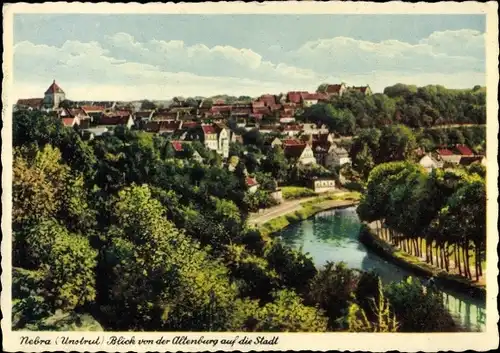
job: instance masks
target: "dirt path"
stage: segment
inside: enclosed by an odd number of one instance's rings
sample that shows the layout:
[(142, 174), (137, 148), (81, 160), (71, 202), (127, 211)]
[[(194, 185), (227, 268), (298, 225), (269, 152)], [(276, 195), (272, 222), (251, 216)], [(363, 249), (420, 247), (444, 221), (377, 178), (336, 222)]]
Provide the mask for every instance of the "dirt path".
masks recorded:
[(260, 225), (267, 222), (272, 219), (280, 216), (286, 214), (294, 212), (301, 208), (301, 203), (307, 202), (313, 200), (317, 198), (317, 196), (309, 197), (292, 200), (286, 200), (278, 206), (275, 206), (258, 213), (253, 213), (249, 215), (248, 223), (254, 225)]

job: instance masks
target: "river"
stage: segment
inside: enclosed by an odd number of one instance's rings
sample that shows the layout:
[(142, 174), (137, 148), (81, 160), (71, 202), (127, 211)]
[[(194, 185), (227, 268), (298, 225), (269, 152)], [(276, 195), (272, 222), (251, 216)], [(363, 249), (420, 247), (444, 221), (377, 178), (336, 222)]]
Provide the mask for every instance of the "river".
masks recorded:
[[(392, 263), (385, 260), (369, 250), (358, 239), (359, 230), (361, 225), (354, 207), (327, 210), (301, 222), (293, 224), (282, 230), (280, 234), (283, 242), (291, 247), (299, 249), (311, 256), (316, 266), (321, 268), (327, 261), (338, 262), (344, 261), (349, 267), (366, 271), (373, 270), (379, 274), (383, 283), (402, 280), (406, 276), (416, 276)], [(467, 331), (484, 331), (486, 318), (485, 302), (446, 288), (439, 288), (443, 293), (445, 305), (457, 322)]]

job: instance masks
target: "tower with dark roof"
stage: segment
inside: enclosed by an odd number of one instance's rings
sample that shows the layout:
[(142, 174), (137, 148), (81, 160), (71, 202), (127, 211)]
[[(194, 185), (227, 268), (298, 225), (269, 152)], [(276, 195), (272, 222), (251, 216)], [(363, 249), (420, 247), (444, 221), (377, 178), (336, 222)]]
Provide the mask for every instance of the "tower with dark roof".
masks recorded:
[(65, 94), (65, 92), (57, 85), (55, 79), (53, 82), (46, 91), (45, 93), (44, 100), (44, 105), (45, 107), (55, 109), (59, 107), (60, 103), (66, 99)]

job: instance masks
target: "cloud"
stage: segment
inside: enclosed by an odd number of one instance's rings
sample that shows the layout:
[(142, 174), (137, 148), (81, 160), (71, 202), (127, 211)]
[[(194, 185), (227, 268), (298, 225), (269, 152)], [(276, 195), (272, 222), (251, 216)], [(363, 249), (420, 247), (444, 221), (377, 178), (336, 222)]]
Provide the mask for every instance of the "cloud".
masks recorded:
[(323, 73), (329, 73), (333, 71), (352, 74), (359, 73), (368, 73), (374, 71), (381, 71), (455, 73), (464, 70), (469, 71), (484, 72), (485, 40), (484, 35), (476, 31), (467, 30), (436, 32), (414, 44), (393, 40), (388, 40), (377, 42), (371, 42), (345, 37), (337, 37), (329, 39), (320, 39), (308, 42), (295, 50), (285, 54), (291, 64), (299, 66), (314, 62), (317, 70)]
[(295, 50), (287, 51), (276, 45), (266, 53), (258, 53), (250, 48), (238, 48), (225, 45), (207, 46), (201, 43), (189, 45), (180, 40), (163, 41), (154, 39), (140, 42), (128, 33), (121, 32), (104, 38), (99, 42), (67, 41), (60, 46), (41, 45), (25, 41), (17, 43), (14, 48), (14, 81), (19, 97), (25, 97), (38, 85), (38, 97), (53, 79), (57, 79), (72, 99), (139, 99), (144, 97), (164, 99), (177, 95), (209, 95), (222, 93), (258, 95), (262, 93), (284, 92), (288, 90), (314, 90), (321, 82), (336, 82), (343, 81), (354, 85), (369, 84), (376, 91), (382, 91), (384, 87), (399, 82), (421, 85), (440, 84), (451, 87), (471, 87), (476, 84), (484, 84), (484, 33), (465, 29), (457, 31), (435, 32), (415, 43), (409, 43), (393, 40), (373, 42), (344, 37), (339, 37), (310, 41), (298, 46)]

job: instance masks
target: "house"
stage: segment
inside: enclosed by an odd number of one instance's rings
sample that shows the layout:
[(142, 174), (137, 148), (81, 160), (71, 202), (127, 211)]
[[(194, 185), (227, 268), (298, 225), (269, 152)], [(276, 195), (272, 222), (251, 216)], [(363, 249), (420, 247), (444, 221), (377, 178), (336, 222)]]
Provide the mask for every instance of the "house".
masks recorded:
[(291, 137), (296, 136), (297, 136), (302, 132), (302, 128), (300, 125), (292, 124), (288, 124), (290, 125), (285, 125), (283, 128), (283, 134), (284, 134)]
[(323, 166), (326, 166), (327, 162), (326, 163), (328, 152), (332, 144), (331, 142), (327, 141), (313, 140), (312, 143), (312, 147), (315, 158), (317, 163)]
[(227, 158), (229, 153), (229, 130), (220, 124), (202, 124), (201, 129), (202, 129), (203, 141), (207, 148), (215, 151), (219, 154), (225, 158)]
[(93, 120), (95, 120), (99, 118), (106, 110), (107, 109), (103, 106), (81, 105), (83, 106), (79, 107)]
[(296, 105), (300, 105), (302, 102), (302, 95), (304, 94), (308, 94), (308, 92), (301, 91), (303, 92), (291, 91), (293, 92), (288, 92), (286, 96), (286, 100), (288, 103), (292, 103)]
[(419, 164), (429, 172), (430, 172), (434, 169), (441, 168), (443, 168), (443, 161), (441, 161), (435, 158), (430, 154), (426, 154), (419, 160)]
[(276, 137), (271, 141), (271, 145), (274, 149), (274, 147), (281, 146), (279, 147), (283, 146), (283, 144), (281, 140), (277, 137)]
[(336, 190), (336, 182), (334, 179), (330, 178), (321, 178), (315, 177), (309, 180), (309, 186), (314, 192), (319, 193), (327, 192)]
[(351, 162), (349, 155), (347, 150), (334, 144), (332, 144), (325, 159), (325, 166), (328, 168), (332, 167), (341, 166), (345, 164), (350, 164)]
[(177, 131), (181, 129), (183, 124), (182, 121), (150, 121), (145, 124), (144, 129), (147, 132), (162, 134), (172, 134)]
[(249, 193), (254, 193), (258, 190), (259, 186), (259, 184), (255, 178), (248, 176), (245, 177), (245, 182)]
[(134, 124), (132, 117), (130, 112), (124, 111), (116, 111), (118, 112), (113, 112), (101, 115), (97, 124), (99, 126), (119, 126), (119, 125), (128, 127), (130, 130)]
[(283, 197), (281, 188), (276, 187), (276, 189), (270, 193), (270, 196), (278, 203), (282, 203), (283, 201)]
[(281, 115), (279, 121), (282, 124), (286, 124), (295, 123), (296, 120), (295, 117), (294, 117), (290, 115)]
[(437, 153), (442, 161), (454, 164), (459, 164), (461, 156), (461, 155), (454, 152), (446, 148), (442, 148), (437, 150)]
[(230, 142), (234, 143), (238, 143), (243, 144), (243, 139), (242, 135), (238, 134), (234, 132), (231, 132)]
[(347, 89), (347, 88), (344, 82), (340, 84), (330, 84), (326, 85), (323, 92), (317, 92), (320, 93), (324, 93), (326, 94), (328, 98), (335, 96), (339, 96), (339, 97), (343, 95)]
[(89, 128), (82, 130), (82, 136), (88, 140), (91, 140), (104, 134), (105, 133), (109, 132), (108, 128), (106, 127), (95, 127), (93, 128)]
[(353, 91), (361, 93), (366, 96), (368, 96), (372, 94), (372, 91), (368, 84), (367, 86), (357, 86), (359, 87), (354, 86), (349, 88), (350, 91)]
[(323, 93), (305, 93), (301, 94), (301, 102), (303, 107), (306, 108), (318, 103), (318, 102), (329, 99), (327, 95)]
[(276, 103), (276, 98), (274, 95), (268, 94), (264, 94), (266, 95), (262, 95), (258, 100), (258, 101), (263, 102), (265, 106), (274, 106), (277, 102)]
[(294, 160), (298, 163), (304, 165), (316, 164), (316, 160), (312, 149), (310, 145), (306, 143), (301, 143), (287, 144), (283, 144), (284, 149), (284, 153), (287, 158)]
[(141, 123), (146, 123), (151, 120), (154, 113), (153, 109), (149, 111), (138, 111), (134, 114), (136, 122)]
[[(170, 142), (177, 156), (182, 156), (185, 151), (185, 146), (191, 143), (192, 142), (175, 140)], [(191, 159), (197, 162), (202, 163), (203, 159), (199, 153), (195, 150), (193, 150), (193, 155), (192, 153)]]
[(458, 143), (455, 147), (455, 150), (462, 156), (474, 156), (474, 153), (468, 146), (464, 145), (458, 145)]
[(76, 125), (80, 125), (80, 119), (77, 117), (70, 116), (68, 117), (63, 117), (61, 120), (64, 126), (68, 127), (72, 127)]
[(42, 108), (44, 99), (42, 98), (31, 98), (29, 99), (19, 99), (16, 104), (15, 106), (15, 110), (38, 110)]
[(484, 156), (479, 155), (475, 156), (462, 156), (460, 159), (459, 165), (468, 166), (474, 163), (479, 163), (485, 166), (486, 166), (486, 157)]
[(46, 91), (44, 95), (43, 104), (46, 108), (55, 109), (59, 107), (61, 102), (62, 102), (66, 99), (65, 92), (57, 85), (55, 79), (53, 82)]

